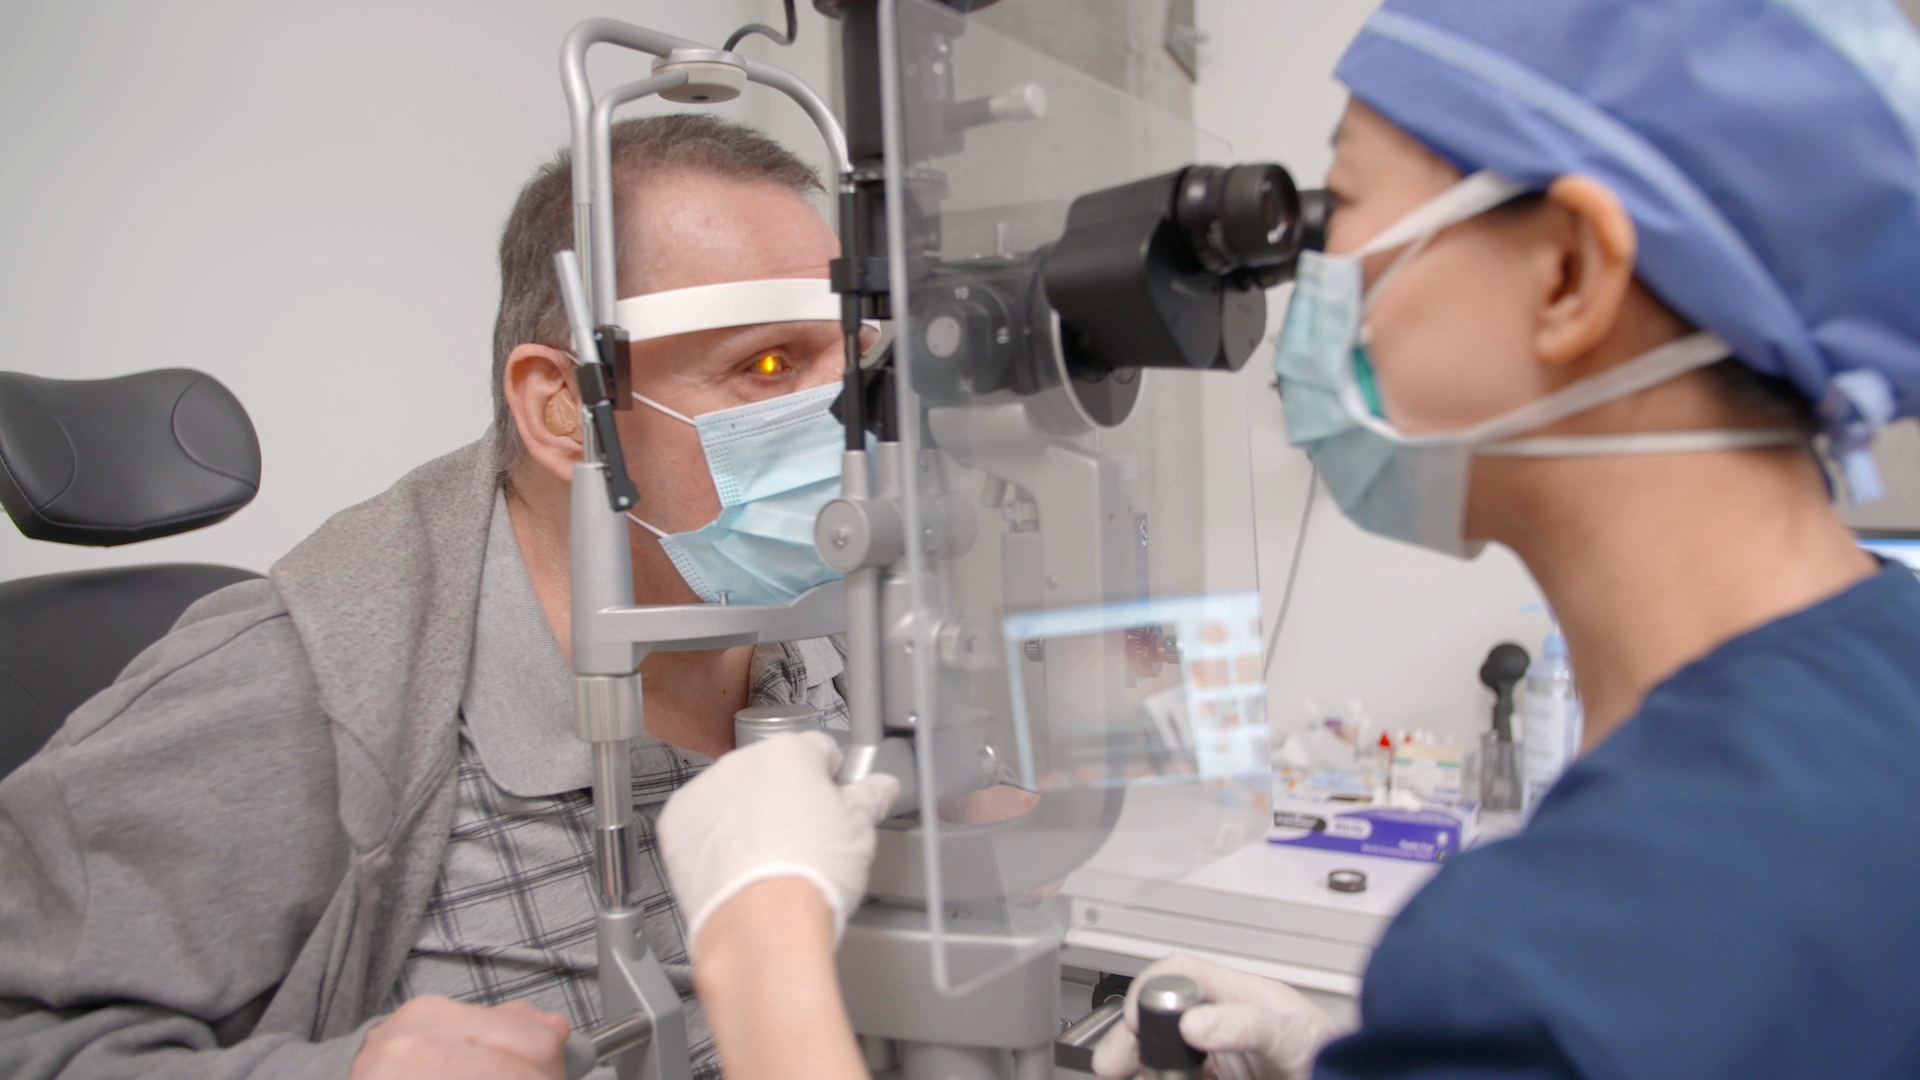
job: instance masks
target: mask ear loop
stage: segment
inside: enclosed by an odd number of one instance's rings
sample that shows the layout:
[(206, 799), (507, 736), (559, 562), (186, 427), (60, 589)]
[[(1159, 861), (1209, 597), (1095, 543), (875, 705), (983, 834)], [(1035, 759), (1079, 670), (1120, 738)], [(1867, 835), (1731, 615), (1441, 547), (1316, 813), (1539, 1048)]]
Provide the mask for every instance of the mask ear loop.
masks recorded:
[[(637, 401), (663, 414), (697, 428), (697, 422), (683, 414), (635, 391), (630, 394)], [(669, 538), (669, 534), (645, 521), (630, 510), (625, 514), (633, 523), (639, 525), (663, 541)]]
[[(1362, 303), (1362, 319), (1371, 312), (1387, 287), (1403, 269), (1430, 246), (1440, 232), (1436, 231), (1422, 236), (1408, 247), (1393, 261), (1375, 284), (1367, 290)], [(1363, 320), (1363, 344), (1367, 344), (1365, 325)]]
[(1712, 333), (1700, 332), (1672, 341), (1641, 356), (1565, 388), (1462, 433), (1468, 442), (1477, 446), (1487, 446), (1625, 398), (1731, 356), (1732, 349)]
[(1473, 174), (1394, 224), (1350, 256), (1357, 260), (1409, 244), (1376, 283), (1367, 289), (1363, 299), (1360, 344), (1369, 345), (1370, 332), (1364, 321), (1388, 286), (1406, 266), (1426, 250), (1441, 233), (1452, 226), (1475, 218), (1530, 190), (1526, 186), (1509, 181), (1490, 171), (1485, 170)]
[(1477, 217), (1527, 192), (1528, 187), (1504, 179), (1492, 172), (1483, 170), (1468, 177), (1390, 226), (1352, 255), (1363, 257), (1402, 246), (1422, 237), (1437, 233), (1452, 225)]
[(627, 511), (626, 515), (633, 523), (638, 525), (655, 535), (659, 539), (664, 541), (669, 538), (669, 534), (659, 529), (640, 518), (633, 511)]
[(634, 399), (663, 414), (697, 428), (698, 424), (696, 420), (635, 391), (630, 394)]

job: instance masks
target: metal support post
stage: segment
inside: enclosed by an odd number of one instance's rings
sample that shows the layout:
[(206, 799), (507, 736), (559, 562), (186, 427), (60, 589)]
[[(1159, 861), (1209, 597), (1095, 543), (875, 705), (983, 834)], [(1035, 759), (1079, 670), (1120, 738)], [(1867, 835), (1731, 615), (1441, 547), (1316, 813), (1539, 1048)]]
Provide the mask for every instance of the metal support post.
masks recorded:
[(596, 916), (602, 1013), (613, 1018), (643, 1013), (651, 1021), (652, 1037), (645, 1043), (613, 1058), (618, 1080), (684, 1080), (690, 1074), (690, 1058), (681, 1001), (645, 942), (642, 910), (636, 906), (602, 911)]
[[(737, 69), (750, 81), (774, 88), (798, 103), (819, 128), (843, 175), (849, 168), (846, 139), (825, 102), (789, 71), (677, 37), (606, 18), (576, 24), (562, 45), (561, 74), (570, 113), (575, 248), (555, 259), (582, 387), (582, 461), (573, 469), (570, 525), (571, 645), (578, 735), (593, 746), (593, 785), (602, 1025), (570, 1044), (569, 1069), (575, 1076), (603, 1057), (612, 1061), (621, 1080), (678, 1080), (688, 1075), (690, 1064), (681, 1002), (644, 939), (642, 911), (632, 903), (635, 849), (629, 747), (645, 731), (638, 664), (650, 650), (714, 648), (832, 634), (844, 625), (843, 592), (838, 584), (814, 590), (791, 605), (710, 609), (705, 606), (636, 607), (625, 509), (640, 497), (625, 474), (612, 412), (625, 407), (625, 338), (613, 315), (618, 295), (610, 130), (614, 111), (627, 102), (685, 85), (692, 70)], [(595, 97), (587, 76), (586, 54), (594, 44), (609, 44), (657, 56), (654, 75)]]

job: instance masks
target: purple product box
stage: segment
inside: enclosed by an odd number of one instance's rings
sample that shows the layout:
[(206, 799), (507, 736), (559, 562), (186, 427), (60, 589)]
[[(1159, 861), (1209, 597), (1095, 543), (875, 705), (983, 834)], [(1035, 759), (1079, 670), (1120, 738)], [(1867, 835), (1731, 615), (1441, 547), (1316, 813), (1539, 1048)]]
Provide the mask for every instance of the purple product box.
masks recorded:
[(1267, 837), (1270, 843), (1426, 862), (1442, 862), (1458, 853), (1471, 839), (1471, 817), (1436, 809), (1406, 810), (1387, 806), (1283, 801), (1275, 808), (1274, 827)]

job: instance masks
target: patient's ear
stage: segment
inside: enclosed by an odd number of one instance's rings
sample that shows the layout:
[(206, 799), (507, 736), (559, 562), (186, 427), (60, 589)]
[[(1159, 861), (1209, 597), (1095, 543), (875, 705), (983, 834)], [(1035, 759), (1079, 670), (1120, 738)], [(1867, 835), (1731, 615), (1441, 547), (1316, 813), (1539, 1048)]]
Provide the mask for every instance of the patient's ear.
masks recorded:
[(507, 359), (503, 380), (505, 398), (528, 458), (561, 481), (571, 481), (573, 466), (583, 458), (579, 402), (572, 360), (558, 350), (546, 346), (525, 344), (516, 347)]

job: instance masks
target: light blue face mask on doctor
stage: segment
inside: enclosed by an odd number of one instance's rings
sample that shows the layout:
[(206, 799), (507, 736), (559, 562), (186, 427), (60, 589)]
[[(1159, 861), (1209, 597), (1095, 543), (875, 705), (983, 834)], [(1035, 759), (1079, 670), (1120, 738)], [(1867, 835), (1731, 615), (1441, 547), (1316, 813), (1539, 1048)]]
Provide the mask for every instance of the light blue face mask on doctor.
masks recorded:
[(717, 519), (694, 531), (668, 534), (629, 511), (628, 518), (659, 537), (661, 546), (688, 585), (706, 602), (756, 605), (788, 603), (811, 588), (842, 577), (821, 562), (814, 545), (814, 523), (823, 506), (840, 495), (841, 457), (845, 445), (844, 428), (829, 410), (841, 388), (837, 383), (769, 400), (689, 417), (635, 392), (636, 401), (696, 428), (722, 508)]
[[(1366, 315), (1389, 283), (1444, 229), (1492, 210), (1527, 190), (1482, 171), (1414, 211), (1353, 254), (1336, 256), (1307, 251), (1300, 256), (1294, 292), (1274, 358), (1291, 443), (1306, 450), (1326, 487), (1347, 516), (1365, 531), (1464, 558), (1476, 557), (1485, 545), (1465, 539), (1465, 508), (1474, 456), (1571, 456), (1670, 453), (1767, 447), (1805, 442), (1804, 434), (1791, 430), (1731, 430), (1521, 439), (1517, 436), (1665, 382), (1730, 356), (1729, 347), (1709, 333), (1684, 338), (1464, 431), (1416, 436), (1399, 431), (1387, 420), (1367, 350)], [(1369, 293), (1364, 286), (1362, 260), (1368, 256), (1406, 247)]]

